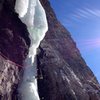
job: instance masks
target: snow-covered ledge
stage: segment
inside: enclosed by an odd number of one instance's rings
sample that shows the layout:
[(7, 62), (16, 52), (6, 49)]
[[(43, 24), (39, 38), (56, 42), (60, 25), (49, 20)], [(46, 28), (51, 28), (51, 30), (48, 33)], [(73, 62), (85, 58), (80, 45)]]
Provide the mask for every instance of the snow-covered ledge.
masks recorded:
[(15, 9), (15, 10), (19, 15), (19, 17), (24, 24), (26, 24), (28, 30), (30, 34), (31, 44), (29, 51), (29, 54), (26, 59), (24, 65), (24, 73), (22, 83), (21, 83), (19, 88), (19, 92), (21, 95), (21, 100), (40, 100), (39, 97), (37, 87), (37, 79), (35, 78), (37, 75), (36, 61), (35, 60), (36, 50), (38, 47), (41, 41), (44, 38), (46, 31), (47, 33), (48, 27), (45, 11), (42, 6), (39, 0), (16, 0)]

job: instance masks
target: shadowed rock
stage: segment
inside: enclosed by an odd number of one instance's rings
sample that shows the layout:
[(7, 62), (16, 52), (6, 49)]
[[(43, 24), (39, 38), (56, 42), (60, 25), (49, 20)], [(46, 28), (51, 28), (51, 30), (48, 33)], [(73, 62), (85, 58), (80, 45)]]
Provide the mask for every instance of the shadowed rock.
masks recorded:
[(18, 95), (17, 90), (18, 84), (20, 79), (21, 79), (20, 75), (22, 68), (23, 62), (25, 59), (28, 53), (28, 49), (30, 45), (30, 40), (28, 36), (28, 32), (26, 26), (22, 23), (18, 17), (18, 16), (14, 11), (14, 6), (15, 0), (1, 0), (0, 3), (0, 100), (17, 100)]

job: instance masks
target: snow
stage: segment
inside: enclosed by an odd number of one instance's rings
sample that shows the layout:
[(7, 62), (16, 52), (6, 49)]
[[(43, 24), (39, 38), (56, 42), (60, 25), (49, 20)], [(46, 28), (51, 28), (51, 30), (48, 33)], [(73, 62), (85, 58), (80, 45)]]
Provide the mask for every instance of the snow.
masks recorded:
[(70, 81), (66, 74), (62, 71), (64, 70), (60, 70), (61, 75), (63, 79), (63, 80), (67, 80), (68, 84), (70, 84)]
[(68, 70), (69, 70), (71, 74), (77, 82), (78, 82), (81, 87), (83, 87), (83, 86), (80, 79), (77, 77), (71, 68), (68, 68)]
[(34, 59), (36, 54), (36, 50), (38, 47), (40, 43), (44, 37), (46, 32), (47, 32), (48, 28), (48, 27), (45, 11), (42, 6), (40, 2), (38, 1), (40, 0), (16, 0), (15, 9), (16, 13), (18, 13), (20, 20), (25, 24), (26, 24), (28, 30), (30, 34), (31, 44), (29, 51), (29, 56), (28, 54), (26, 61), (25, 59), (24, 68), (24, 73), (22, 82), (19, 87), (19, 92), (22, 96), (21, 97), (22, 100), (40, 100), (38, 95), (37, 84), (37, 79), (35, 78), (37, 75), (37, 70), (36, 66), (35, 62), (36, 63), (35, 59)]

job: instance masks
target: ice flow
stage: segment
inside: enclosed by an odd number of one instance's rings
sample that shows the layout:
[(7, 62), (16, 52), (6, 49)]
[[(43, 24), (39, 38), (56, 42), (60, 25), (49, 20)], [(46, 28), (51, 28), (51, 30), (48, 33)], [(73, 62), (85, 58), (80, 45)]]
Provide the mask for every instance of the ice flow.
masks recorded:
[(21, 100), (40, 100), (39, 97), (37, 87), (37, 79), (35, 78), (37, 75), (36, 61), (35, 60), (36, 50), (38, 47), (41, 41), (44, 38), (46, 31), (47, 33), (48, 27), (46, 16), (45, 10), (43, 8), (39, 0), (16, 0), (15, 6), (15, 10), (19, 15), (20, 20), (25, 24), (26, 24), (28, 30), (30, 35), (29, 34), (31, 41), (31, 45), (29, 49), (29, 53), (25, 61), (24, 66), (24, 72), (23, 79), (20, 85), (18, 90), (21, 95)]

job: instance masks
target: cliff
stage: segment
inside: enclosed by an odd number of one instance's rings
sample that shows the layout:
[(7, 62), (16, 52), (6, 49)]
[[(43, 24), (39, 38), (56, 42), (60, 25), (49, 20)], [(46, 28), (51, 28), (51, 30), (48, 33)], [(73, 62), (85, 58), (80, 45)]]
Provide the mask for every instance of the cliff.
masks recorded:
[(28, 32), (26, 26), (19, 20), (18, 16), (14, 11), (14, 5), (15, 1), (13, 0), (1, 0), (0, 3), (0, 100), (16, 100), (17, 96), (17, 91), (16, 91), (22, 75), (22, 70), (23, 62), (25, 59), (28, 53), (28, 49), (30, 44), (30, 40), (28, 36)]
[(51, 8), (50, 4), (47, 0), (43, 0), (41, 1), (44, 7), (47, 14), (48, 23), (49, 25), (49, 29), (46, 35), (39, 48), (38, 59), (38, 67), (40, 75), (44, 76), (43, 77), (43, 79), (38, 80), (39, 92), (41, 99), (44, 98), (43, 100), (100, 100), (100, 87), (94, 75), (81, 56), (81, 55), (78, 49), (77, 48), (75, 43), (71, 37), (71, 35), (61, 24), (57, 19), (52, 8)]
[[(41, 2), (46, 11), (49, 27), (49, 29), (44, 39), (38, 49), (37, 59), (38, 77), (38, 87), (39, 93), (41, 100), (100, 100), (100, 86), (96, 78), (90, 69), (86, 64), (79, 51), (77, 48), (75, 43), (71, 37), (71, 35), (61, 24), (57, 19), (52, 8), (51, 7), (49, 1), (45, 0), (41, 0)], [(0, 55), (0, 100), (18, 100), (18, 98), (17, 87), (21, 79), (23, 70), (22, 71), (23, 62), (28, 54), (28, 50), (30, 45), (30, 40), (28, 34), (29, 34), (26, 27), (20, 20), (14, 10), (14, 8), (15, 0), (1, 0), (0, 3)]]

